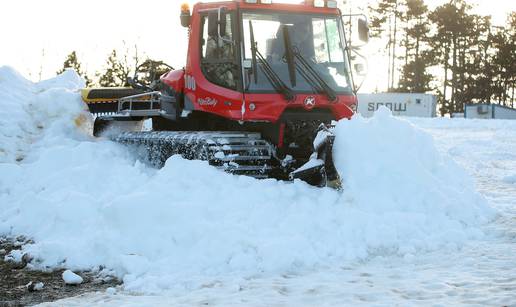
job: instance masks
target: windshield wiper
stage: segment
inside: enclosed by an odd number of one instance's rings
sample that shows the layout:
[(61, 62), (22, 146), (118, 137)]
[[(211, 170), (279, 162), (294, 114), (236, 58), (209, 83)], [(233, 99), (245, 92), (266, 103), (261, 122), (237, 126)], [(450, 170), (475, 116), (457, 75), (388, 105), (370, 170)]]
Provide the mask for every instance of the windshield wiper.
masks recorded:
[(294, 58), (294, 54), (289, 33), (288, 28), (286, 25), (282, 25), (283, 36), (284, 40), (285, 56), (288, 67), (290, 81), (292, 86), (296, 88), (296, 75), (295, 68), (296, 66)]
[[(288, 29), (285, 25), (283, 29), (285, 47), (285, 55), (289, 68), (289, 73), (295, 68), (299, 70), (301, 75), (305, 78), (316, 91), (320, 92), (324, 92), (330, 101), (335, 101), (337, 97), (336, 93), (321, 76), (310, 64), (301, 54), (298, 49), (292, 47), (289, 33)], [(297, 65), (292, 57), (292, 53), (294, 55), (301, 65)], [(315, 89), (316, 85), (318, 85), (318, 89)], [(291, 74), (291, 81), (292, 79), (292, 72)]]
[[(301, 54), (298, 50), (294, 50), (294, 54), (296, 58), (300, 64), (296, 68), (300, 68), (300, 73), (310, 82), (312, 86), (317, 83), (320, 90), (325, 93), (330, 101), (334, 101), (337, 99), (337, 95), (335, 91), (331, 87), (322, 77), (317, 70), (314, 69), (310, 64)], [(308, 76), (309, 73), (312, 76)]]
[(257, 62), (260, 61), (260, 67), (264, 73), (267, 79), (278, 93), (280, 93), (289, 101), (294, 100), (295, 96), (293, 92), (281, 79), (278, 75), (269, 64), (257, 48), (256, 43), (254, 39), (254, 33), (251, 19), (249, 21), (250, 35), (251, 44), (252, 62), (254, 79), (255, 85), (257, 82)]

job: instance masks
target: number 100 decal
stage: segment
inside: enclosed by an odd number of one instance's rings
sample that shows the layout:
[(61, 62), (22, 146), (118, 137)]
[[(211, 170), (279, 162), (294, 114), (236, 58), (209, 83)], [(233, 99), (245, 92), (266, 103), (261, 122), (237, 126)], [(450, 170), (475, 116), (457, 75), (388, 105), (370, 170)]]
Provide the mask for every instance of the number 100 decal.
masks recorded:
[(196, 84), (195, 79), (194, 77), (187, 74), (185, 74), (185, 87), (190, 90), (195, 90), (196, 88)]

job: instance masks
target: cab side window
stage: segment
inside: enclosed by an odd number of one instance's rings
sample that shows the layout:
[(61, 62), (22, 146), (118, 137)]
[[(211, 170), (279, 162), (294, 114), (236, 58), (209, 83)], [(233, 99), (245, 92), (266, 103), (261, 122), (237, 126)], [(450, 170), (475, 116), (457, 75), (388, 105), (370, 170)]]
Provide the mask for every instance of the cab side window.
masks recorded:
[(201, 22), (202, 29), (201, 48), (201, 69), (206, 78), (211, 82), (220, 86), (232, 89), (236, 89), (237, 67), (234, 49), (235, 49), (232, 30), (232, 14), (226, 14), (226, 28), (224, 33), (221, 33), (221, 37), (215, 36), (210, 36), (208, 30), (208, 16), (206, 15), (202, 17)]

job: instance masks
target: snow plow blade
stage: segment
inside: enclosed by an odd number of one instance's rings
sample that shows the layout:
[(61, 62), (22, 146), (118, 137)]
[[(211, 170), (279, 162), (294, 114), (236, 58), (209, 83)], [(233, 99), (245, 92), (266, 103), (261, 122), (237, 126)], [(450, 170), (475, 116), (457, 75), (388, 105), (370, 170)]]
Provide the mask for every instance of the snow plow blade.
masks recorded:
[(342, 181), (334, 164), (333, 157), (333, 147), (335, 136), (330, 129), (323, 124), (322, 123), (314, 140), (314, 151), (308, 162), (307, 162), (302, 166), (289, 174), (289, 180), (300, 179), (317, 186), (325, 186), (340, 190), (342, 189)]
[(118, 103), (121, 98), (125, 97), (144, 93), (145, 91), (140, 89), (136, 89), (129, 87), (115, 87), (113, 88), (86, 88), (81, 90), (81, 95), (82, 99), (87, 105), (90, 113), (95, 114), (109, 114), (114, 113), (118, 111)]

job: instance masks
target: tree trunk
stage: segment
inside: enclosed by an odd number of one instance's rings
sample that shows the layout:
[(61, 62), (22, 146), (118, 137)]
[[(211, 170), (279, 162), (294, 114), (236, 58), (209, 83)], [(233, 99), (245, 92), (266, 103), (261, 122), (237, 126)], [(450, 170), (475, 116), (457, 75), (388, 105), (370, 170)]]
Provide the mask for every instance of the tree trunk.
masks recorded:
[(388, 82), (387, 91), (390, 92), (391, 90), (391, 56), (392, 34), (392, 20), (390, 16), (389, 19), (389, 32), (388, 51)]
[(405, 35), (405, 66), (409, 65), (408, 64), (408, 60), (409, 56), (408, 52), (409, 48), (409, 40), (407, 32)]
[[(460, 102), (461, 110), (463, 110), (463, 106), (466, 101), (465, 92), (465, 69), (466, 47), (466, 43), (463, 38), (462, 40), (459, 40), (460, 51), (459, 66), (460, 64), (460, 93), (461, 93), (459, 98)], [(460, 41), (463, 41), (461, 45)]]
[[(445, 47), (444, 71), (444, 75), (443, 101), (446, 102), (447, 98), (446, 96), (447, 92), (448, 70), (449, 52), (449, 48), (448, 43), (445, 43)], [(451, 116), (451, 112), (452, 113), (450, 108), (447, 109)]]
[(396, 0), (394, 10), (394, 22), (393, 39), (392, 50), (391, 75), (392, 73), (391, 80), (391, 88), (394, 88), (395, 65), (396, 55), (396, 47), (397, 37), (396, 39), (397, 31), (397, 19), (398, 1)]
[(415, 61), (418, 61), (419, 57), (420, 40), (420, 33), (417, 33), (416, 39), (415, 54)]
[(456, 111), (456, 95), (457, 79), (456, 75), (457, 71), (457, 39), (454, 32), (452, 43), (453, 41), (453, 45), (452, 66), (452, 75), (451, 102), (451, 108), (455, 113)]

